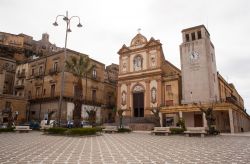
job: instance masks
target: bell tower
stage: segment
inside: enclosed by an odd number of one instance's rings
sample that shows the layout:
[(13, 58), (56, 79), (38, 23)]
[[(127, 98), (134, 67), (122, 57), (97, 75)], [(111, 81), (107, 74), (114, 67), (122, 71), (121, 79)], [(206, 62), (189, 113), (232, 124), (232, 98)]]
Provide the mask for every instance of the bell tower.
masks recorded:
[(201, 102), (205, 103), (217, 101), (219, 98), (218, 81), (216, 64), (214, 47), (210, 39), (210, 35), (208, 31), (204, 25), (199, 25), (201, 26), (197, 26), (182, 30), (182, 35), (183, 41), (180, 47), (181, 68), (182, 76), (182, 104), (197, 103)]

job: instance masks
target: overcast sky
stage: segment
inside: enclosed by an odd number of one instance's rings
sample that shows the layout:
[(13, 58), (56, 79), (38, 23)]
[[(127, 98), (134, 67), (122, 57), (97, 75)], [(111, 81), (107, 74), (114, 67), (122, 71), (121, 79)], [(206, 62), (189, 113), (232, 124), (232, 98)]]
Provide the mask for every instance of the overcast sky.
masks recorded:
[(97, 60), (107, 65), (113, 63), (118, 64), (119, 57), (117, 53), (123, 44), (129, 45), (131, 40), (137, 33), (137, 29), (142, 28), (141, 33), (148, 38), (153, 37), (160, 40), (163, 45), (164, 57), (180, 69), (179, 45), (182, 41), (181, 30), (183, 29), (202, 24), (206, 26), (211, 35), (211, 39), (215, 47), (215, 52), (218, 70), (228, 82), (233, 83), (244, 99), (246, 108), (250, 114), (250, 45), (250, 1), (248, 0), (179, 0), (0, 0), (0, 31), (16, 34), (23, 33), (33, 36), (35, 40), (40, 40), (43, 33), (47, 32), (50, 36), (50, 41), (60, 47), (64, 46), (65, 31), (66, 25), (62, 20), (58, 20), (59, 26), (55, 28), (52, 24), (58, 14), (65, 14), (67, 9), (69, 12), (69, 16), (78, 15), (81, 19), (84, 28), (76, 28), (77, 20), (73, 21), (71, 25), (72, 33), (69, 34), (68, 43), (68, 48), (87, 54), (92, 58)]

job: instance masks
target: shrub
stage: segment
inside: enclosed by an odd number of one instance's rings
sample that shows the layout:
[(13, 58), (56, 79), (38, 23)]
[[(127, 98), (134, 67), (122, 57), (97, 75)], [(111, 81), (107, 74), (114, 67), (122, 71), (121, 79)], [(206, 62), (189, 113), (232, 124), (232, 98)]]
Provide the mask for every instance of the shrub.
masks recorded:
[(125, 128), (119, 128), (118, 130), (118, 134), (119, 133), (131, 132), (131, 129)]
[(47, 132), (49, 134), (55, 134), (66, 135), (70, 135), (68, 136), (73, 135), (73, 136), (76, 135), (80, 136), (89, 135), (95, 135), (97, 131), (98, 132), (101, 132), (102, 128), (73, 128), (67, 129), (69, 128), (53, 127), (55, 128), (50, 128), (44, 131)]
[(14, 128), (0, 128), (0, 133), (3, 132), (14, 132)]
[(92, 135), (96, 134), (96, 133), (98, 129), (96, 128), (71, 128), (73, 129), (68, 129), (68, 132), (66, 132), (70, 135), (81, 135), (79, 136), (86, 135)]
[(180, 127), (185, 131), (186, 130), (185, 121), (183, 118), (180, 118), (177, 123), (176, 125)]
[(55, 127), (54, 128), (50, 128), (45, 131), (48, 132), (50, 134), (63, 134), (69, 129), (65, 128)]
[(182, 128), (170, 128), (171, 133), (174, 134), (182, 134), (184, 131), (184, 129)]
[(101, 131), (105, 128), (103, 127), (94, 127), (96, 128), (96, 132), (103, 132)]

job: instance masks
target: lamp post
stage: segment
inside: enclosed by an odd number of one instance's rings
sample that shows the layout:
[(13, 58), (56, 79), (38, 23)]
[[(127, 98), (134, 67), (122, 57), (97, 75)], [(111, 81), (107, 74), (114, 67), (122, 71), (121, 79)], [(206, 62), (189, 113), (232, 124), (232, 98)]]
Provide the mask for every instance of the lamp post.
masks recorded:
[(78, 18), (79, 23), (78, 23), (77, 27), (82, 27), (82, 24), (80, 22), (80, 17), (76, 16), (71, 16), (69, 19), (68, 15), (68, 11), (66, 11), (66, 15), (57, 15), (55, 22), (53, 24), (54, 26), (58, 26), (57, 20), (59, 17), (63, 17), (63, 19), (66, 23), (66, 31), (65, 38), (64, 55), (63, 64), (62, 68), (61, 81), (62, 85), (61, 83), (60, 95), (58, 109), (59, 109), (58, 118), (59, 127), (61, 124), (61, 112), (62, 104), (64, 89), (64, 73), (65, 65), (67, 54), (67, 49), (66, 51), (67, 45), (67, 41), (68, 33), (73, 31), (70, 28), (70, 24), (72, 19), (74, 18)]

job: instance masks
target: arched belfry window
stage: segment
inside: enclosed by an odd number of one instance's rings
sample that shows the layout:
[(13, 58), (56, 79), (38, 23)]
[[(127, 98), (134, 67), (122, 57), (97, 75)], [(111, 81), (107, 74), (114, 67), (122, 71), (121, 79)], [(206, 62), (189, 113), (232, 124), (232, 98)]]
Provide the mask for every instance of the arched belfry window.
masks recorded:
[(143, 63), (143, 59), (140, 55), (136, 55), (138, 56), (135, 56), (133, 61), (134, 67), (134, 71), (137, 71), (142, 70)]

